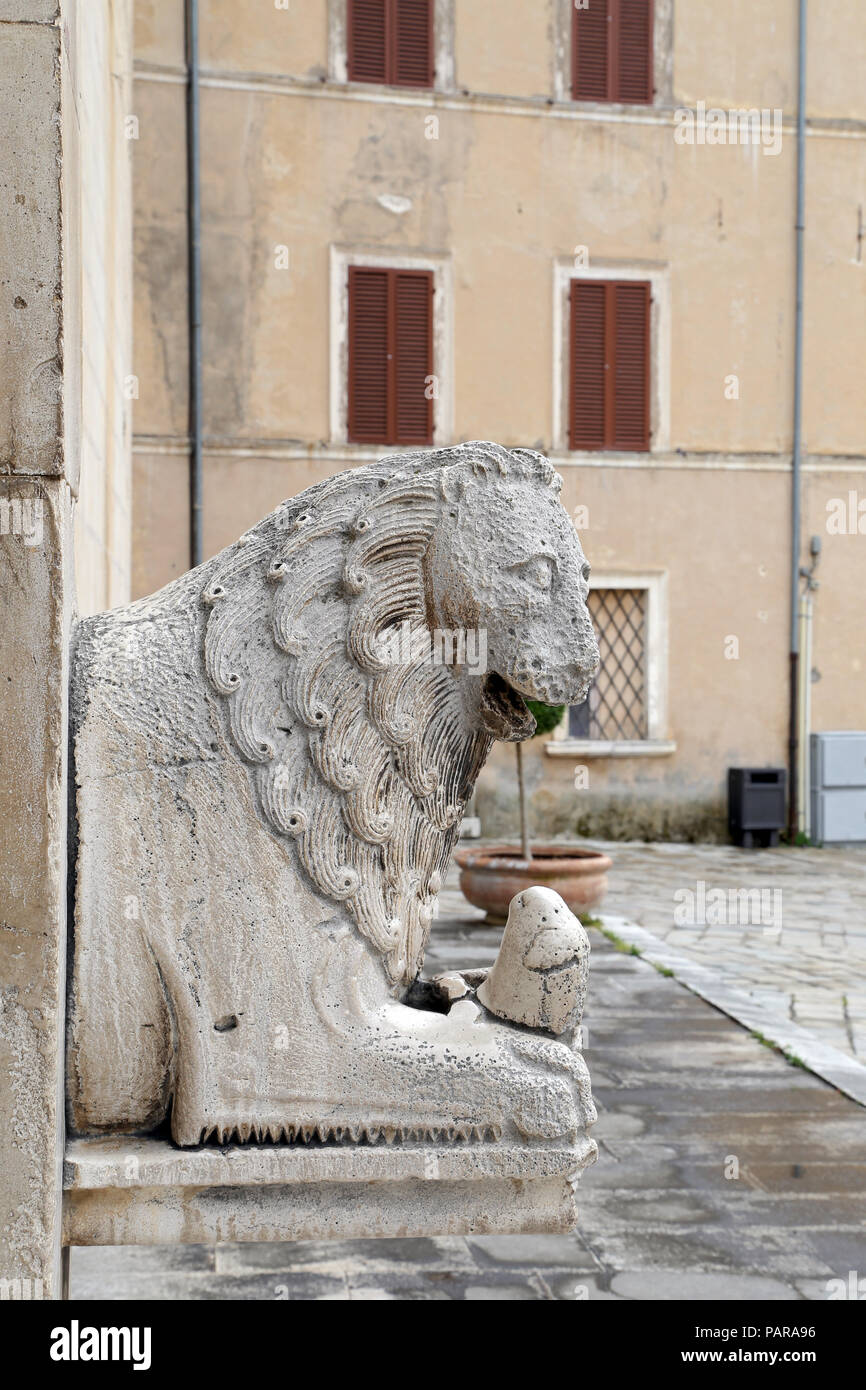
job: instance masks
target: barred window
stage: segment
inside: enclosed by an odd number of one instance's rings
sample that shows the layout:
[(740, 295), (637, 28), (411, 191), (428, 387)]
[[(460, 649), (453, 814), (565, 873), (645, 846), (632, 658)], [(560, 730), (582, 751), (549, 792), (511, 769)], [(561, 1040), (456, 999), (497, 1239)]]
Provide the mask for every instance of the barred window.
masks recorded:
[(568, 737), (603, 741), (644, 740), (648, 738), (647, 663), (647, 591), (643, 589), (592, 589), (588, 596), (588, 607), (598, 638), (601, 662), (599, 672), (584, 703), (568, 710)]

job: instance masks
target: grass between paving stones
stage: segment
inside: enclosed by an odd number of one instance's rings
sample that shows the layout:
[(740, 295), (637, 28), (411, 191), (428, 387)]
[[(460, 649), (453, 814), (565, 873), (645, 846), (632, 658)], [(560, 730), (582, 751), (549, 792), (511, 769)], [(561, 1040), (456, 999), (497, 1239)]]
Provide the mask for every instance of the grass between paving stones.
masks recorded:
[[(622, 953), (644, 958), (643, 952), (635, 945), (627, 942), (611, 929), (604, 926), (601, 920), (588, 915), (582, 915), (580, 919), (583, 925), (597, 929), (613, 944), (616, 950)], [(649, 964), (660, 974), (666, 977), (674, 977), (674, 971), (667, 967), (648, 960)]]
[(764, 1046), (780, 1053), (790, 1065), (798, 1067), (804, 1070), (809, 1070), (805, 1063), (794, 1053), (789, 1049), (776, 1043), (757, 1030), (750, 1030), (749, 1035)]

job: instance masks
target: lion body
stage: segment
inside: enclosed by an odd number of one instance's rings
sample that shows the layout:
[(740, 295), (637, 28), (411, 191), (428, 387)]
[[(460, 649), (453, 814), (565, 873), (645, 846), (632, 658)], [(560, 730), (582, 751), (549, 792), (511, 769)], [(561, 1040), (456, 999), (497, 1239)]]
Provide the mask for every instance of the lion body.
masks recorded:
[[(208, 1116), (243, 1108), (252, 1096), (275, 1096), (277, 1106), (304, 1105), (304, 1076), (315, 1073), (324, 1102), (336, 1107), (349, 1082), (328, 1063), (329, 1006), (321, 1004), (336, 952), (352, 951), (351, 980), (381, 977), (389, 993), (398, 995), (420, 970), (431, 917), (468, 796), (492, 743), (479, 677), (419, 658), (394, 664), (381, 639), (403, 623), (420, 630), (440, 615), (432, 611), (430, 559), (447, 517), (458, 517), (451, 485), (513, 473), (530, 489), (550, 492), (552, 473), (545, 461), (484, 445), (390, 459), (318, 485), (280, 507), (224, 552), (146, 600), (82, 621), (76, 637), (70, 699), (77, 791), (76, 916), (68, 1056), (69, 1121), (75, 1130), (153, 1130), (169, 1113), (180, 1142), (196, 1142)], [(480, 609), (458, 591), (445, 616), (471, 627)]]

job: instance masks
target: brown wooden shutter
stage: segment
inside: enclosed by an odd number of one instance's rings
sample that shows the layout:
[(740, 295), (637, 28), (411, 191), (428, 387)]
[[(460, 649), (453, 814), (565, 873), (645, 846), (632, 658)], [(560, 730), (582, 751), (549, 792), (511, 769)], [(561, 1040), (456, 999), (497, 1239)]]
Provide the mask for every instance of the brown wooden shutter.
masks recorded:
[(348, 76), (350, 80), (384, 83), (388, 80), (387, 71), (386, 13), (388, 0), (348, 0)]
[(431, 86), (433, 82), (433, 0), (348, 0), (348, 76), (350, 80), (411, 86)]
[(650, 285), (642, 281), (572, 281), (570, 292), (570, 357), (569, 448), (592, 450), (611, 449), (644, 451), (649, 449)]
[(610, 81), (609, 74), (609, 57), (610, 9), (609, 0), (588, 0), (588, 8), (573, 10), (572, 38), (573, 42), (572, 83), (573, 96), (575, 100), (609, 100)]
[(603, 282), (572, 280), (570, 290), (570, 337), (571, 341), (570, 400), (570, 449), (602, 449), (605, 445), (604, 423), (605, 415), (605, 315), (606, 288)]
[(389, 271), (381, 269), (349, 267), (348, 359), (348, 438), (356, 442), (381, 442), (386, 440), (388, 432), (389, 326)]
[(433, 443), (433, 405), (428, 380), (433, 372), (433, 272), (350, 267), (348, 287), (349, 307), (348, 354), (348, 437), (351, 442), (417, 445)]
[(572, 26), (572, 95), (575, 100), (610, 101), (633, 103), (651, 103), (653, 96), (653, 0), (586, 0), (586, 8), (574, 8)]
[(402, 272), (394, 272), (394, 331), (395, 349), (393, 442), (400, 444), (423, 444), (432, 442), (432, 399), (427, 378), (433, 374), (432, 347), (433, 333), (432, 314), (433, 272)]
[(394, 6), (393, 73), (390, 80), (397, 85), (422, 86), (427, 87), (433, 85), (433, 0), (393, 0)]
[(613, 301), (614, 368), (615, 372), (613, 421), (610, 436), (610, 447), (627, 450), (647, 450), (649, 446), (649, 357), (650, 335), (650, 285), (643, 282), (621, 282), (611, 286)]
[(651, 102), (653, 94), (652, 51), (652, 0), (618, 0), (618, 20), (616, 37), (617, 59), (617, 70), (616, 101), (637, 103)]

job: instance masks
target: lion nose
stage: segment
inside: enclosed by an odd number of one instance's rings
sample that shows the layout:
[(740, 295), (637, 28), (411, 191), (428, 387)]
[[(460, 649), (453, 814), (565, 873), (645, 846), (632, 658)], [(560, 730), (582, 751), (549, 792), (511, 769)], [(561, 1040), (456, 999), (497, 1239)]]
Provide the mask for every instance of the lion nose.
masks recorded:
[(598, 672), (600, 665), (600, 658), (597, 646), (594, 646), (594, 651), (582, 653), (580, 659), (570, 664), (568, 668), (566, 682), (569, 693), (567, 697), (562, 697), (558, 702), (577, 704), (582, 702)]

